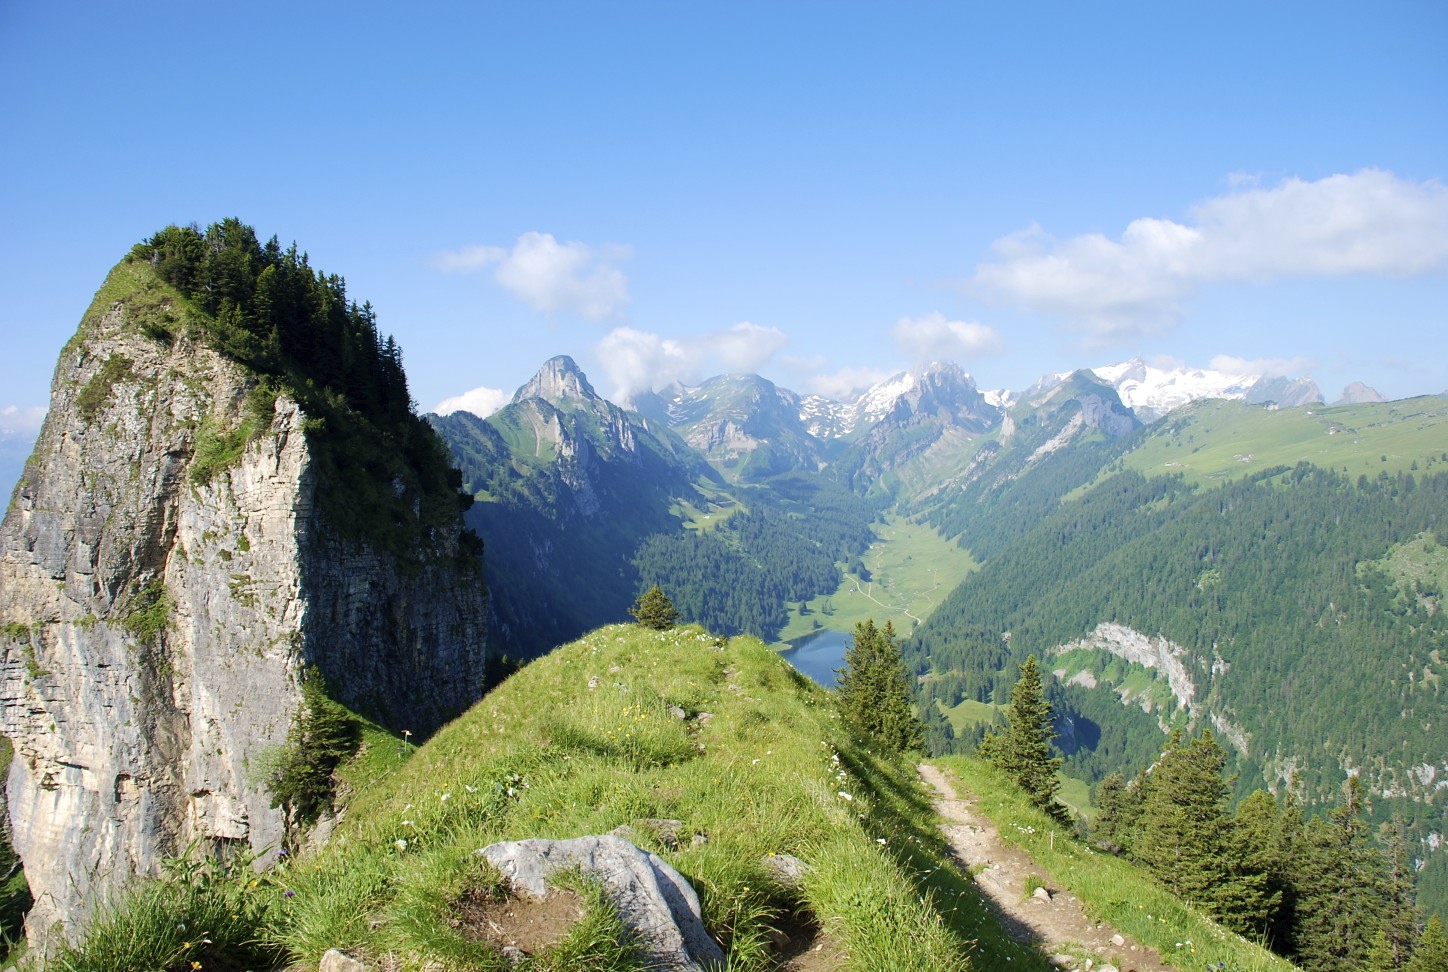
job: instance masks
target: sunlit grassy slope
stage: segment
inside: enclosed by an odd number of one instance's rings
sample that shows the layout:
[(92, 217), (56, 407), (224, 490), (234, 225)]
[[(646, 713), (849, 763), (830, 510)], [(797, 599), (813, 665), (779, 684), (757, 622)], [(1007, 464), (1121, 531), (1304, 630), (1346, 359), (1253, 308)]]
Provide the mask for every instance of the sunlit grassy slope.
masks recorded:
[[(397, 741), (372, 737), (372, 783), (354, 776), (345, 819), (323, 851), (283, 868), (280, 936), (294, 961), (314, 962), (331, 946), (369, 955), (403, 955), (410, 968), (436, 961), (448, 968), (502, 968), (501, 959), (451, 925), (457, 900), (491, 881), (472, 852), (496, 840), (600, 834), (631, 824), (638, 843), (668, 859), (699, 891), (708, 928), (730, 953), (730, 969), (771, 969), (768, 929), (799, 911), (818, 922), (827, 946), (839, 950), (853, 970), (998, 968), (1045, 969), (1041, 956), (1006, 939), (942, 844), (929, 803), (909, 764), (850, 740), (835, 717), (830, 698), (755, 638), (719, 640), (694, 628), (656, 633), (633, 625), (603, 628), (526, 667), (410, 756)], [(771, 854), (795, 854), (812, 868), (794, 891), (772, 879), (764, 860)], [(663, 846), (644, 820), (680, 820), (678, 849)]]
[[(669, 860), (698, 890), (707, 927), (728, 953), (727, 972), (777, 969), (773, 928), (811, 935), (833, 968), (864, 972), (1008, 969), (1047, 971), (1046, 956), (1007, 937), (941, 836), (933, 808), (908, 759), (879, 753), (842, 731), (829, 694), (805, 679), (756, 638), (721, 640), (692, 627), (660, 633), (622, 624), (598, 630), (523, 669), (421, 748), (369, 727), (364, 751), (345, 771), (344, 817), (321, 849), (268, 861), (268, 871), (224, 876), (219, 891), (193, 868), (191, 884), (143, 884), (105, 911), (104, 934), (69, 951), (55, 967), (87, 972), (126, 968), (313, 968), (331, 947), (393, 972), (514, 969), (496, 946), (481, 939), (463, 904), (497, 892), (501, 881), (474, 853), (495, 840), (604, 834), (626, 827), (631, 840)], [(1162, 950), (1178, 968), (1289, 969), (1171, 898), (1124, 861), (1091, 852), (1034, 809), (1006, 778), (972, 759), (941, 761), (964, 781), (1005, 838), (1027, 849), (1052, 886), (1073, 890), (1093, 915)], [(562, 879), (579, 894), (587, 912), (563, 940), (536, 952), (523, 966), (536, 972), (634, 972), (641, 967), (605, 897), (577, 875)], [(767, 861), (784, 853), (801, 859), (809, 868), (796, 886), (782, 885)]]
[(908, 635), (914, 625), (927, 618), (941, 600), (978, 566), (967, 550), (941, 536), (933, 527), (892, 514), (875, 527), (879, 539), (861, 559), (870, 574), (869, 581), (848, 573), (835, 593), (808, 602), (806, 615), (795, 614), (780, 636), (780, 641), (790, 641), (820, 629), (852, 632), (856, 623), (872, 617), (879, 625), (891, 620), (900, 636)]
[(1156, 424), (1148, 438), (1121, 461), (1123, 466), (1150, 475), (1179, 472), (1190, 481), (1217, 483), (1276, 465), (1294, 466), (1304, 461), (1352, 476), (1436, 470), (1448, 463), (1448, 398), (1427, 396), (1393, 402), (1328, 407), (1318, 405), (1272, 410), (1262, 406), (1222, 400), (1203, 401), (1178, 410)]

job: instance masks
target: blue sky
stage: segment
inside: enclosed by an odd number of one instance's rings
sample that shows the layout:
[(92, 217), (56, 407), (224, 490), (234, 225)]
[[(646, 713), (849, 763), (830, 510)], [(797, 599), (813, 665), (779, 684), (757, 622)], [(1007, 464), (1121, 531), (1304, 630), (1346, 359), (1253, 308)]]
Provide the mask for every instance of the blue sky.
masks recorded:
[(586, 3), (348, 4), (47, 3), (0, 0), (0, 324), (8, 363), (0, 389), (0, 425), (11, 439), (34, 434), (57, 354), (108, 269), (136, 242), (166, 225), (237, 217), (310, 253), (313, 265), (342, 275), (402, 345), (413, 394), (424, 411), (465, 392), (480, 409), (518, 387), (552, 354), (572, 354), (606, 395), (733, 370), (755, 370), (795, 390), (834, 393), (936, 357), (957, 360), (986, 388), (1023, 388), (1042, 374), (1134, 357), (1315, 376), (1329, 399), (1357, 379), (1392, 397), (1448, 391), (1448, 6), (1440, 3)]

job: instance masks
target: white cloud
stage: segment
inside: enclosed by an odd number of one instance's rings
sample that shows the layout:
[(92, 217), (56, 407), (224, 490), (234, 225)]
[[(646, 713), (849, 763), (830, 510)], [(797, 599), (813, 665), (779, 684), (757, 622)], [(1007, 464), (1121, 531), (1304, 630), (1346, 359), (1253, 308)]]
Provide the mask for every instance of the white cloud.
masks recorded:
[(1187, 224), (1153, 217), (1130, 222), (1118, 240), (1094, 233), (1059, 241), (1036, 226), (995, 241), (994, 260), (977, 266), (971, 289), (1033, 310), (1065, 316), (1099, 343), (1120, 336), (1150, 333), (1173, 323), (1180, 313), (1180, 302), (1206, 284), (1223, 281), (1265, 282), (1285, 276), (1416, 275), (1448, 271), (1448, 188), (1436, 181), (1414, 182), (1382, 170), (1368, 169), (1352, 174), (1338, 174), (1313, 182), (1292, 178), (1270, 188), (1259, 188), (1246, 179), (1231, 180), (1232, 190), (1192, 208)]
[(1000, 333), (986, 325), (976, 322), (949, 320), (940, 312), (933, 312), (919, 318), (900, 318), (891, 329), (891, 335), (897, 345), (919, 363), (937, 360), (956, 361), (998, 352), (1003, 344)]
[(47, 411), (46, 407), (6, 405), (0, 408), (0, 438), (33, 439), (38, 433)]
[(788, 342), (787, 336), (777, 328), (741, 321), (724, 329), (693, 337), (670, 338), (625, 327), (615, 328), (598, 343), (596, 351), (615, 389), (612, 398), (627, 402), (638, 393), (659, 388), (674, 382), (695, 383), (704, 377), (721, 372), (751, 372), (761, 370)]
[(511, 249), (493, 246), (472, 246), (436, 256), (434, 262), (441, 270), (452, 272), (476, 272), (492, 267), (496, 282), (533, 308), (547, 313), (566, 312), (597, 320), (619, 317), (629, 301), (628, 280), (616, 265), (632, 257), (631, 247), (612, 244), (600, 247), (574, 241), (560, 243), (552, 234), (529, 231), (518, 237)]
[(478, 387), (458, 395), (447, 398), (437, 404), (432, 411), (440, 415), (447, 415), (457, 411), (465, 411), (481, 417), (487, 417), (510, 402), (511, 396), (503, 390), (485, 387)]
[(627, 402), (636, 394), (658, 388), (691, 375), (692, 366), (682, 345), (676, 341), (626, 327), (613, 330), (598, 343), (596, 350), (606, 373), (615, 386), (612, 400)]
[(805, 386), (807, 391), (834, 401), (842, 401), (849, 400), (861, 391), (886, 380), (896, 372), (865, 367), (846, 367), (830, 374), (819, 374), (806, 379)]
[(788, 337), (778, 328), (753, 324), (749, 322), (739, 322), (726, 329), (706, 335), (698, 341), (702, 359), (718, 360), (729, 373), (753, 372), (764, 366), (774, 355), (788, 344)]
[(1269, 359), (1245, 359), (1227, 355), (1218, 355), (1211, 358), (1210, 369), (1229, 375), (1246, 375), (1262, 377), (1271, 376), (1297, 376), (1312, 371), (1317, 364), (1314, 360), (1304, 357)]

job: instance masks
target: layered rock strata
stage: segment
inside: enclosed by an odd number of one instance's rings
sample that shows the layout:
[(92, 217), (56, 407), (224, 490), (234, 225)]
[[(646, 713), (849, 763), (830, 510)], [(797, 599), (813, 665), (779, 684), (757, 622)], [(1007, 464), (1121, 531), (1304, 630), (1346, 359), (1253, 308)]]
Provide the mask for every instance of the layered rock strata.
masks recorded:
[(161, 860), (197, 843), (203, 852), (234, 848), (259, 853), (279, 847), (283, 822), (265, 787), (265, 767), (288, 736), (305, 667), (318, 665), (335, 697), (419, 737), (474, 701), (482, 692), (487, 609), (480, 564), (459, 553), (457, 535), (420, 534), (406, 561), (325, 520), (317, 498), (348, 483), (321, 482), (301, 408), (282, 394), (237, 458), (215, 455), (218, 443), (236, 443), (258, 380), (248, 369), (191, 340), (145, 334), (123, 301), (95, 309), (57, 364), (48, 417), (0, 531), (0, 618), (4, 623), (0, 718), (16, 749), (7, 788), (15, 843), (36, 899), (26, 928), (33, 940), (78, 928), (93, 905), (135, 875), (156, 873)]

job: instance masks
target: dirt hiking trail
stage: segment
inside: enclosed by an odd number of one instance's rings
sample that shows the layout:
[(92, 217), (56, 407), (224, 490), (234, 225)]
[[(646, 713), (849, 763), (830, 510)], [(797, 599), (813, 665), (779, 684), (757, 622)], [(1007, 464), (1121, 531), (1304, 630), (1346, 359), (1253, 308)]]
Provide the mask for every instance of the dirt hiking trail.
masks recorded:
[(1107, 972), (1112, 968), (1125, 972), (1175, 972), (1176, 967), (1166, 964), (1155, 949), (1144, 947), (1107, 924), (1089, 919), (1076, 896), (1053, 887), (1027, 895), (1027, 877), (1044, 880), (1045, 874), (1027, 853), (1003, 841), (991, 820), (971, 809), (975, 801), (967, 792), (962, 800), (957, 794), (958, 783), (932, 764), (923, 763), (918, 767), (921, 778), (936, 791), (935, 807), (943, 820), (942, 829), (958, 861), (973, 875), (975, 883), (988, 898), (1010, 934), (1017, 940), (1037, 946), (1050, 956), (1053, 964), (1063, 968)]

